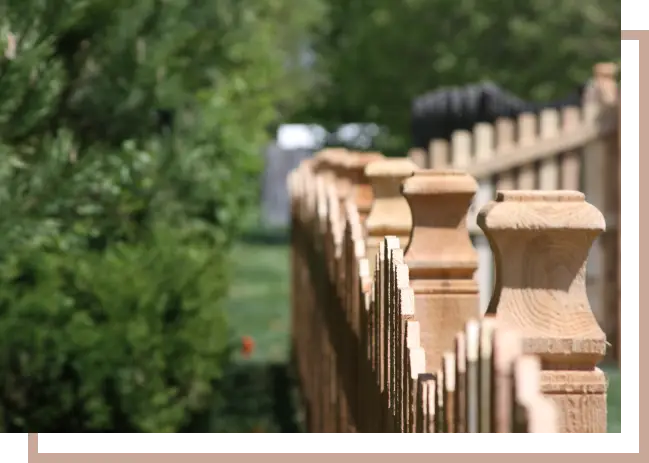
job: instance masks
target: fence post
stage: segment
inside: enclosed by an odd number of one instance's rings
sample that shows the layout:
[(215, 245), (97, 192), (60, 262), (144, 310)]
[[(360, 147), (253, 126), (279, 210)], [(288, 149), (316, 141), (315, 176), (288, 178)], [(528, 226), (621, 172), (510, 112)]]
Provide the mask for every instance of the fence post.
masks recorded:
[(602, 214), (593, 206), (587, 203), (583, 193), (568, 191), (498, 191), (495, 200), (484, 207), (478, 217), (478, 223), (491, 243), (496, 265), (496, 282), (488, 314), (495, 317), (500, 326), (518, 330), (524, 340), (523, 353), (540, 355), (542, 363), (541, 390), (555, 402), (560, 412), (560, 432), (606, 432), (606, 379), (604, 373), (595, 366), (604, 356), (606, 349), (606, 338), (590, 309), (585, 284), (586, 262), (590, 247), (605, 225)]
[(406, 250), (404, 261), (410, 268), (410, 283), (415, 295), (415, 316), (421, 327), (421, 344), (426, 353), (426, 371), (435, 372), (443, 366), (441, 362), (443, 352), (454, 348), (455, 334), (464, 328), (465, 321), (479, 316), (479, 299), (478, 286), (473, 276), (477, 266), (477, 254), (472, 245), (466, 226), (466, 217), (471, 200), (477, 189), (477, 183), (473, 177), (460, 171), (450, 170), (420, 170), (404, 182), (402, 191), (411, 209), (413, 224), (410, 241)]
[(374, 270), (375, 255), (378, 251), (379, 245), (385, 236), (395, 236), (399, 239), (400, 247), (404, 248), (408, 242), (412, 226), (411, 212), (407, 202), (400, 192), (402, 182), (420, 168), (409, 159), (386, 159), (369, 164), (365, 170), (365, 174), (370, 181), (373, 192), (373, 202), (365, 223), (367, 239), (367, 246), (366, 250), (372, 274)]

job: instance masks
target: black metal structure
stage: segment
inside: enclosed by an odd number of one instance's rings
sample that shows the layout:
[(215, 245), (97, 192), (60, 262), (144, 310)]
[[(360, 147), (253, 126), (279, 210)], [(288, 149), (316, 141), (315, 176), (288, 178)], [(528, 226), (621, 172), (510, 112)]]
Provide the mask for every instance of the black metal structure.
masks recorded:
[(500, 117), (514, 118), (523, 113), (537, 113), (547, 108), (561, 108), (569, 106), (579, 106), (586, 84), (582, 85), (574, 92), (561, 99), (543, 103), (532, 102), (526, 101), (502, 89), (492, 82), (483, 82), (462, 87), (444, 88), (418, 96), (413, 101), (411, 112), (412, 147), (427, 150), (430, 142), (435, 139), (450, 140), (453, 131), (465, 129), (469, 130), (476, 124), (482, 122), (493, 123)]

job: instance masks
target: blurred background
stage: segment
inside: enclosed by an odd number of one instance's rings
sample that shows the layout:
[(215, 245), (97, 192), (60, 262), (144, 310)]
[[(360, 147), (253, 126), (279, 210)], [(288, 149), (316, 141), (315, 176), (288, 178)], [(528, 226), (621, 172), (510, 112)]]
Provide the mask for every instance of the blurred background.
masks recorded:
[[(335, 145), (401, 156), (422, 140), (413, 123), (422, 94), (487, 82), (501, 94), (533, 105), (577, 95), (599, 61), (619, 61), (620, 2), (607, 0), (0, 0), (0, 432), (299, 432), (301, 416), (289, 366), (289, 285), (287, 172), (322, 147)], [(609, 366), (609, 432), (619, 432), (619, 371)]]

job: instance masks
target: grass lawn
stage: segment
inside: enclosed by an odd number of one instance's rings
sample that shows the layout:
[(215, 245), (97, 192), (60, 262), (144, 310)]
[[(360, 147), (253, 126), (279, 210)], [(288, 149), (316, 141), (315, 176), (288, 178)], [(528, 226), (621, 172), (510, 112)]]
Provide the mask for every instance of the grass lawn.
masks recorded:
[(608, 366), (604, 365), (603, 369), (607, 374), (609, 380), (608, 401), (608, 433), (621, 433), (621, 379), (620, 370), (615, 366)]
[[(276, 371), (285, 366), (288, 359), (290, 326), (289, 299), (289, 253), (287, 244), (240, 244), (234, 251), (234, 276), (227, 305), (229, 319), (236, 336), (251, 336), (256, 346), (248, 359), (241, 359), (239, 364), (247, 373), (249, 384), (243, 378), (242, 385), (248, 384), (251, 394), (257, 394), (251, 399), (253, 404), (246, 413), (251, 413), (251, 418), (247, 421), (253, 429), (272, 431), (289, 427), (287, 415), (274, 402), (287, 399), (277, 389), (279, 383), (285, 388), (290, 388), (283, 378), (277, 382), (277, 376), (282, 374), (270, 373), (262, 367), (269, 364)], [(610, 380), (608, 399), (608, 432), (620, 432), (620, 374), (616, 367), (603, 366)], [(273, 382), (274, 386), (269, 384), (264, 387), (265, 381)], [(284, 423), (276, 423), (284, 419)]]
[(288, 358), (290, 328), (289, 273), (289, 251), (286, 245), (243, 245), (236, 247), (233, 257), (234, 276), (229, 295), (227, 307), (229, 322), (237, 336), (250, 336), (254, 341), (254, 349), (248, 361), (263, 363), (286, 362)]
[(289, 290), (289, 255), (287, 246), (280, 244), (239, 244), (233, 252), (233, 278), (226, 303), (229, 326), (235, 339), (250, 337), (253, 341), (253, 347), (249, 356), (238, 355), (233, 366), (226, 372), (222, 386), (225, 397), (214, 405), (208, 425), (211, 432), (297, 432), (296, 413), (291, 399), (295, 389), (290, 380), (288, 367), (290, 324)]

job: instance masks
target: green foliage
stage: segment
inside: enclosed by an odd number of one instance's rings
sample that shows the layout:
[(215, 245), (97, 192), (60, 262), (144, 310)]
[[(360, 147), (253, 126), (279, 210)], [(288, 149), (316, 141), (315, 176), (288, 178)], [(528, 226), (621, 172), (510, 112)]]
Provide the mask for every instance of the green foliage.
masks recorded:
[(0, 431), (178, 431), (189, 425), (194, 415), (204, 413), (229, 357), (228, 336), (222, 306), (229, 278), (229, 249), (256, 200), (261, 146), (280, 113), (291, 109), (311, 80), (307, 71), (295, 64), (300, 41), (323, 13), (320, 0), (309, 0), (298, 11), (282, 1), (230, 0), (199, 2), (192, 0), (0, 0), (0, 139), (0, 377)]
[(409, 124), (411, 99), (425, 92), (446, 86), (458, 86), (489, 79), (523, 98), (542, 100), (560, 97), (574, 89), (591, 75), (593, 65), (599, 61), (614, 61), (619, 58), (620, 2), (601, 0), (329, 0), (328, 26), (313, 43), (320, 70), (327, 79), (321, 88), (314, 92), (294, 118), (299, 121), (319, 123), (329, 127), (348, 122), (373, 122), (388, 127), (394, 138), (382, 147), (402, 155), (410, 143)]
[(5, 431), (28, 430), (73, 432), (110, 430), (156, 432), (173, 432), (186, 424), (191, 415), (207, 405), (213, 381), (219, 377), (226, 352), (227, 339), (220, 302), (224, 287), (222, 258), (207, 247), (183, 243), (177, 233), (156, 231), (150, 240), (136, 244), (117, 244), (101, 254), (82, 252), (47, 252), (27, 246), (15, 249), (0, 267), (2, 281), (9, 283), (0, 294), (0, 348), (3, 354), (0, 366), (4, 380), (3, 392)]

